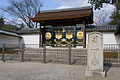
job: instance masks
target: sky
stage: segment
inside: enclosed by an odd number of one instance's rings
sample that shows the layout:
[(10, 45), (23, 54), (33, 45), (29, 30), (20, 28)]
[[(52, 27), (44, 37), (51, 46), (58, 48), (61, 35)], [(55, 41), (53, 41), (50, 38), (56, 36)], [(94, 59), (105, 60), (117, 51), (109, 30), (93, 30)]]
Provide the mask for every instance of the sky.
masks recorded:
[[(42, 0), (43, 6), (41, 9), (42, 10), (48, 10), (59, 9), (68, 8), (72, 8), (81, 7), (90, 6), (90, 3), (89, 5), (88, 0)], [(104, 4), (104, 7), (100, 10), (94, 10), (94, 22), (98, 21), (100, 20), (96, 19), (96, 16), (98, 16), (98, 14), (102, 16), (102, 15), (107, 14), (107, 16), (105, 20), (107, 21), (105, 22), (109, 22), (110, 21), (109, 16), (111, 16), (111, 14), (114, 10), (116, 8), (112, 5), (108, 4)], [(9, 4), (8, 0), (0, 0), (0, 7), (5, 7), (9, 5)], [(11, 16), (7, 15), (9, 14), (5, 15), (6, 14), (1, 11), (0, 12), (0, 15), (3, 15), (8, 18), (11, 18)], [(104, 14), (101, 13), (105, 12), (104, 13)], [(18, 20), (19, 22), (19, 19)]]

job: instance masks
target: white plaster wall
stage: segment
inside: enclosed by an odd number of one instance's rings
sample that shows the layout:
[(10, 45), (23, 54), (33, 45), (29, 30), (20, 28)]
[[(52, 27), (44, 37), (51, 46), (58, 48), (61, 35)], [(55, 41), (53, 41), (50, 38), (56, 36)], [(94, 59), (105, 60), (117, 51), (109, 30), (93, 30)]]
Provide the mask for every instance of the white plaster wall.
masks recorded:
[(26, 48), (38, 48), (39, 46), (39, 34), (24, 34), (20, 35), (24, 38), (20, 41), (21, 44), (24, 43)]
[[(106, 44), (119, 44), (120, 42), (120, 36), (116, 35), (114, 35), (114, 32), (101, 32), (103, 35), (103, 43)], [(86, 37), (86, 42), (88, 45), (88, 34), (91, 32), (87, 32)]]
[(8, 35), (0, 34), (0, 49), (5, 42), (6, 45), (4, 46), (9, 47), (19, 47), (19, 37), (10, 36)]
[[(103, 44), (109, 44), (110, 45), (104, 46), (104, 50), (109, 50), (110, 49), (110, 50), (119, 50), (119, 45), (116, 45), (116, 44), (120, 44), (120, 35), (114, 35), (114, 32), (101, 32), (103, 34)], [(86, 42), (88, 44), (88, 35), (90, 32), (87, 32), (87, 34), (86, 35), (87, 37), (86, 37)], [(114, 45), (115, 44), (115, 45)]]
[[(20, 36), (24, 37), (23, 38), (20, 42), (21, 44), (24, 43), (27, 48), (39, 48), (39, 34), (24, 34)], [(102, 32), (103, 34), (103, 43), (106, 44), (118, 44), (119, 43), (120, 45), (120, 35), (114, 35), (114, 32)], [(91, 32), (87, 32), (86, 37), (86, 42), (88, 45), (88, 34)]]

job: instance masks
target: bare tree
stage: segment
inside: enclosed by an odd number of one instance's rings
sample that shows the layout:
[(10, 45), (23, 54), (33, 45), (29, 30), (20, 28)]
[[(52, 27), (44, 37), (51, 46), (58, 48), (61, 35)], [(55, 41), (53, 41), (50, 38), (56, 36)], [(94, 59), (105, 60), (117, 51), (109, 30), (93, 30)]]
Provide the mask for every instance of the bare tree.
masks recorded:
[(95, 14), (95, 25), (104, 26), (106, 26), (108, 24), (109, 20), (108, 21), (109, 16), (106, 12), (105, 10), (101, 10), (100, 13)]
[(26, 24), (26, 27), (31, 28), (36, 28), (35, 25), (35, 23), (34, 23), (28, 18), (33, 17), (34, 17), (36, 13), (37, 14), (39, 12), (42, 6), (42, 2), (39, 0), (9, 0), (10, 5), (4, 8), (2, 8), (2, 10), (10, 14), (11, 15), (15, 16), (21, 19), (25, 26)]

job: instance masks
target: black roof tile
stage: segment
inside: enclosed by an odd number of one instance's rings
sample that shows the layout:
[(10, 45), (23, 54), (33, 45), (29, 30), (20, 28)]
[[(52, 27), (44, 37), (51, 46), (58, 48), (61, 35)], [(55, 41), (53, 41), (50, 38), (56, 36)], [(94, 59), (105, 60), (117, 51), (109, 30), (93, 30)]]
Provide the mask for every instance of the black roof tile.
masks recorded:
[[(86, 31), (89, 32), (95, 31), (104, 32), (110, 32), (108, 31), (112, 32), (110, 31), (114, 32), (116, 29), (117, 25), (112, 25), (104, 26), (100, 26), (88, 25), (90, 26), (86, 26)], [(24, 29), (16, 32), (16, 33), (21, 34), (26, 34), (35, 33), (39, 33), (39, 28), (32, 28), (30, 29)]]

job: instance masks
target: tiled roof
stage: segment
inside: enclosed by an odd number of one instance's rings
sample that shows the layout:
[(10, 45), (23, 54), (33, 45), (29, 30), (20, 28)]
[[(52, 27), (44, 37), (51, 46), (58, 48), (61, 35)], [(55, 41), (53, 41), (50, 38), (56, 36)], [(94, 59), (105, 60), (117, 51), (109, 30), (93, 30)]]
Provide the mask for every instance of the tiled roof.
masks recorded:
[[(111, 25), (107, 26), (98, 26), (88, 25), (90, 26), (86, 26), (86, 31), (89, 32), (95, 31), (104, 32), (110, 32), (108, 31), (112, 32), (110, 31), (114, 32), (115, 31), (117, 26), (113, 25), (115, 26), (109, 26)], [(33, 29), (24, 29), (16, 32), (16, 33), (21, 34), (26, 34), (29, 33), (27, 34), (35, 33), (39, 33), (39, 28), (35, 28)]]
[(15, 33), (3, 30), (0, 30), (0, 34), (11, 35), (9, 36), (21, 37), (21, 36)]
[(89, 6), (85, 6), (87, 7), (81, 7), (73, 8), (61, 9), (52, 10), (48, 10), (40, 11), (40, 13), (46, 13), (57, 12), (70, 11), (80, 10), (91, 9), (93, 7)]
[[(34, 18), (30, 18), (32, 21), (37, 22), (41, 22), (48, 21), (44, 23), (47, 25), (51, 25), (49, 24), (55, 25), (55, 23), (59, 22), (59, 24), (57, 24), (58, 26), (61, 22), (61, 24), (66, 23), (67, 26), (68, 24), (71, 25), (75, 23), (76, 22), (80, 23), (79, 24), (83, 23), (83, 18), (87, 19), (87, 22), (85, 23), (89, 24), (93, 23), (93, 11), (91, 7), (89, 6), (90, 7), (86, 7), (72, 8), (62, 9), (50, 10), (40, 11), (40, 13), (36, 14)], [(71, 20), (71, 24), (65, 21), (69, 21), (70, 22)], [(74, 18), (74, 22), (73, 20)]]
[(23, 29), (16, 32), (17, 34), (21, 34), (32, 33), (39, 33), (39, 28), (32, 28), (28, 29)]
[(95, 31), (104, 32), (105, 31), (106, 32), (113, 31), (113, 33), (116, 29), (117, 25), (113, 25), (101, 26), (94, 26), (90, 25), (92, 26), (86, 26), (86, 31), (91, 32), (91, 31)]

